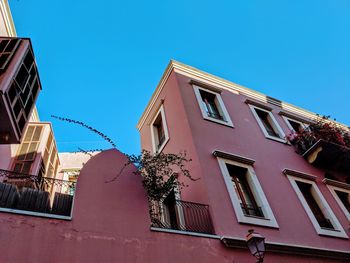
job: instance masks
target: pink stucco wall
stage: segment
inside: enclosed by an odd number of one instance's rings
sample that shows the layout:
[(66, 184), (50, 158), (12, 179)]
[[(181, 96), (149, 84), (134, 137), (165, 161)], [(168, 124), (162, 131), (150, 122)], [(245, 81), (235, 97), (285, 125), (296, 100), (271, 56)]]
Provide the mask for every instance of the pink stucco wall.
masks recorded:
[[(197, 237), (184, 235), (156, 232), (151, 231), (146, 194), (141, 185), (141, 179), (132, 173), (134, 168), (129, 166), (117, 180), (110, 183), (105, 182), (115, 176), (126, 161), (125, 157), (119, 152), (115, 150), (108, 150), (95, 156), (88, 161), (81, 172), (78, 182), (72, 220), (68, 221), (4, 213), (0, 213), (0, 262), (131, 262), (135, 263), (194, 262), (221, 262), (225, 263), (254, 262), (254, 258), (244, 249), (227, 249), (218, 239)], [(284, 256), (271, 253), (266, 255), (266, 262), (340, 262), (334, 260), (322, 261), (316, 258), (305, 258), (298, 256)], [(243, 237), (246, 232), (245, 228), (239, 235)]]
[[(235, 127), (229, 127), (208, 121), (203, 119), (191, 83), (191, 78), (177, 73), (172, 72), (149, 116), (155, 111), (162, 100), (166, 116), (170, 139), (163, 152), (177, 152), (181, 150), (187, 150), (190, 157), (194, 160), (189, 167), (193, 176), (202, 178), (183, 190), (181, 198), (184, 200), (209, 204), (214, 226), (217, 234), (226, 236), (243, 237), (241, 233), (246, 233), (248, 228), (253, 228), (274, 242), (337, 250), (350, 251), (350, 240), (318, 235), (300, 202), (288, 179), (282, 172), (285, 168), (297, 170), (317, 176), (317, 185), (346, 232), (350, 236), (349, 223), (328, 189), (322, 182), (325, 172), (310, 165), (301, 157), (297, 154), (292, 146), (271, 140), (265, 138), (248, 105), (244, 102), (247, 97), (224, 90), (221, 94), (223, 100)], [(216, 158), (212, 154), (214, 150), (218, 150), (243, 156), (255, 160), (254, 169), (279, 225), (279, 230), (255, 225), (238, 224), (228, 192)], [(142, 148), (151, 150), (150, 116), (140, 131)], [(282, 117), (278, 115), (280, 108), (270, 105), (273, 109), (273, 114), (286, 134), (290, 133)]]

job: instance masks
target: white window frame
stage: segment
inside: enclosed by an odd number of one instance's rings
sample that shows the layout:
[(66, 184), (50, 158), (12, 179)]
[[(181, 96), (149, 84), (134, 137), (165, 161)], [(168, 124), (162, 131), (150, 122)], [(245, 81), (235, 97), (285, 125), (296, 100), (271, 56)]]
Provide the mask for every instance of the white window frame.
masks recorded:
[(282, 117), (290, 130), (297, 133), (299, 131), (295, 131), (291, 124), (290, 125), (290, 121), (292, 121), (301, 125), (302, 128), (306, 130), (307, 128), (308, 130), (309, 125), (306, 125), (308, 124), (302, 122), (286, 116), (282, 116)]
[[(153, 151), (154, 153), (158, 153), (161, 152), (169, 140), (169, 136), (167, 124), (165, 116), (165, 112), (164, 110), (163, 103), (158, 110), (150, 124), (152, 141), (152, 145)], [(157, 149), (156, 136), (155, 138), (156, 134), (158, 136), (156, 129), (154, 126), (154, 123), (159, 115), (160, 114), (161, 115), (163, 128), (165, 137), (164, 141), (161, 146)]]
[[(193, 85), (194, 90), (196, 98), (200, 108), (202, 115), (203, 118), (207, 120), (222, 124), (230, 127), (234, 127), (234, 126), (226, 108), (223, 101), (221, 96), (220, 93), (212, 91), (213, 90), (206, 89), (202, 87), (196, 86), (198, 85)], [(221, 114), (224, 120), (221, 120), (208, 116), (204, 107), (202, 97), (200, 93), (200, 90), (215, 95), (216, 99), (216, 105), (220, 114)]]
[[(342, 238), (348, 238), (348, 237), (340, 223), (320, 191), (315, 182), (310, 180), (293, 176), (287, 174), (287, 178), (288, 178), (302, 205), (308, 216), (316, 231), (318, 235), (330, 236)], [(322, 228), (317, 221), (317, 220), (304, 197), (297, 184), (296, 181), (298, 181), (312, 185), (313, 196), (322, 211), (329, 219), (334, 227), (334, 230)]]
[[(276, 220), (258, 179), (254, 170), (252, 166), (250, 165), (218, 157), (218, 162), (230, 197), (232, 205), (239, 223), (244, 223), (275, 228), (279, 228), (278, 224)], [(239, 198), (234, 188), (235, 187), (228, 170), (226, 164), (229, 164), (247, 169), (247, 180), (252, 191), (256, 202), (261, 208), (264, 214), (264, 218), (252, 216), (248, 216), (244, 214), (240, 203)]]
[[(287, 143), (286, 137), (285, 134), (275, 118), (272, 112), (269, 110), (264, 109), (254, 105), (249, 104), (249, 106), (259, 126), (266, 138), (274, 140), (279, 142), (286, 143)], [(275, 131), (279, 136), (280, 137), (277, 137), (269, 135), (264, 126), (261, 120), (256, 111), (257, 110), (259, 110), (268, 113), (268, 116), (271, 122), (271, 125)]]
[(338, 190), (336, 191), (347, 193), (350, 195), (350, 190), (335, 186), (331, 185), (327, 185), (327, 186), (338, 204), (339, 205), (341, 209), (344, 213), (348, 220), (350, 221), (350, 214), (348, 210), (346, 208), (343, 203), (340, 199), (338, 195), (337, 195), (335, 191)]

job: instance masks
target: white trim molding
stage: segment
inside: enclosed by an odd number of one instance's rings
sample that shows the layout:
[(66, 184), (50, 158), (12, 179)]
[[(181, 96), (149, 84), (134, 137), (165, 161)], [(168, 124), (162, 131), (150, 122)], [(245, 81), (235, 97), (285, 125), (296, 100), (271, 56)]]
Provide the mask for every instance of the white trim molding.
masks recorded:
[[(197, 81), (210, 86), (214, 86), (218, 89), (222, 90), (226, 90), (232, 93), (239, 94), (243, 95), (263, 103), (271, 103), (271, 98), (261, 93), (213, 75), (200, 70), (195, 68), (173, 60), (171, 60), (168, 65), (161, 78), (148, 104), (138, 122), (137, 127), (140, 131), (158, 99), (162, 90), (164, 87), (171, 73), (174, 72), (190, 78), (195, 81)], [(279, 101), (277, 104), (281, 109), (296, 115), (297, 116), (308, 120), (312, 120), (317, 118), (316, 114), (301, 108), (285, 102)], [(342, 127), (347, 128), (345, 124), (338, 123)]]
[[(325, 179), (322, 181), (326, 184), (337, 203), (349, 221), (350, 221), (350, 213), (336, 192), (341, 192), (347, 194), (348, 194), (348, 202), (350, 202), (350, 185), (332, 180), (326, 179)], [(345, 186), (345, 187), (343, 186), (344, 184)]]
[[(161, 108), (159, 108), (150, 124), (151, 133), (152, 141), (152, 145), (153, 153), (157, 153), (161, 152), (169, 140), (168, 126), (167, 125), (165, 113), (164, 108), (162, 103), (160, 107)], [(154, 122), (155, 122), (159, 115), (161, 116), (164, 133), (165, 138), (161, 145), (158, 148), (157, 145), (156, 138), (157, 132), (154, 126)]]
[[(289, 180), (303, 207), (310, 220), (316, 231), (320, 235), (336, 237), (349, 239), (340, 223), (330, 207), (319, 189), (314, 181), (290, 175), (286, 175)], [(313, 197), (317, 203), (325, 217), (330, 221), (334, 229), (325, 228), (321, 227), (306, 200), (297, 183), (298, 182), (305, 183), (311, 185), (311, 189)]]
[[(217, 157), (218, 162), (227, 188), (228, 193), (230, 197), (232, 205), (239, 223), (249, 224), (263, 226), (274, 228), (279, 228), (271, 208), (264, 193), (259, 181), (252, 166), (246, 164), (223, 158)], [(232, 182), (232, 178), (228, 171), (227, 164), (229, 164), (247, 169), (247, 174), (246, 174), (248, 182), (257, 204), (261, 209), (263, 213), (264, 217), (257, 217), (253, 216), (245, 215), (241, 207), (241, 203), (237, 194), (234, 183)]]
[[(287, 141), (285, 137), (285, 135), (282, 129), (275, 118), (272, 112), (263, 108), (250, 104), (248, 104), (257, 122), (265, 137), (279, 142), (286, 143), (287, 143)], [(278, 137), (269, 135), (260, 118), (258, 115), (257, 110), (264, 112), (268, 114), (269, 121), (276, 134), (278, 134)]]
[(289, 175), (305, 179), (309, 180), (316, 181), (317, 177), (313, 175), (299, 171), (291, 169), (285, 168), (283, 171), (283, 172), (285, 175)]
[[(202, 115), (203, 119), (204, 119), (221, 124), (231, 127), (234, 127), (231, 119), (225, 106), (221, 96), (219, 92), (216, 92), (211, 89), (209, 89), (193, 84), (192, 84), (198, 104), (200, 108)], [(214, 95), (215, 97), (215, 104), (219, 112), (219, 113), (223, 118), (223, 120), (208, 116), (208, 115), (203, 104), (203, 101), (202, 96), (199, 91), (203, 91)]]
[(11, 37), (15, 37), (17, 36), (16, 31), (13, 20), (9, 5), (8, 0), (0, 0), (0, 10), (2, 18), (4, 24), (8, 35), (6, 36)]

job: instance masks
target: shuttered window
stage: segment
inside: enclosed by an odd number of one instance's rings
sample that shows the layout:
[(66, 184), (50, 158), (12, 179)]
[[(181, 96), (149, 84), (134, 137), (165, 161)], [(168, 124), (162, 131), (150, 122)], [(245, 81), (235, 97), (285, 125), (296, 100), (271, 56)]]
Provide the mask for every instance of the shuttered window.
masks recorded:
[(37, 152), (40, 140), (43, 127), (44, 126), (36, 125), (38, 126), (33, 125), (29, 125), (24, 135), (24, 139), (20, 146), (14, 163), (13, 170), (16, 172), (25, 174), (29, 174)]

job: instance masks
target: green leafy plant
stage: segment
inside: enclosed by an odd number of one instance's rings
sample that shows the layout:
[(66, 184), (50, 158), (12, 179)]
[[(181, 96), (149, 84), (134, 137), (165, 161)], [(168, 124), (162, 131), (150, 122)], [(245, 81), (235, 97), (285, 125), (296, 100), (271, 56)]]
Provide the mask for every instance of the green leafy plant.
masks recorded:
[[(183, 181), (179, 181), (178, 178), (180, 175), (192, 181), (199, 180), (192, 177), (188, 169), (186, 169), (186, 164), (192, 160), (187, 157), (186, 152), (180, 152), (179, 154), (167, 153), (162, 152), (155, 154), (145, 150), (144, 150), (138, 155), (133, 154), (131, 155), (125, 154), (128, 160), (115, 177), (110, 180), (106, 181), (107, 183), (115, 181), (122, 175), (125, 168), (130, 165), (133, 165), (138, 169), (133, 173), (142, 177), (142, 184), (147, 193), (149, 204), (149, 210), (152, 221), (152, 224), (156, 224), (157, 218), (157, 204), (170, 192), (174, 189), (180, 190), (184, 187), (188, 186)], [(108, 142), (115, 149), (116, 145), (111, 138), (91, 126), (79, 121), (67, 118), (55, 116), (51, 116), (54, 118), (66, 122), (78, 125), (98, 135)], [(90, 152), (79, 148), (80, 152), (86, 153)]]

